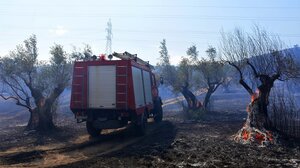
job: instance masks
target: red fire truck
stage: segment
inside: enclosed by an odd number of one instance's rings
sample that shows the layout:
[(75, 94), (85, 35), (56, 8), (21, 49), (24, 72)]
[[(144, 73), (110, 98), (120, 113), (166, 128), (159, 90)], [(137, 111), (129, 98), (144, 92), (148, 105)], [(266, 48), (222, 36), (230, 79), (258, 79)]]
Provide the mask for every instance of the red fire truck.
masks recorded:
[(70, 107), (78, 122), (82, 122), (86, 121), (86, 127), (89, 134), (94, 137), (99, 135), (102, 129), (113, 129), (123, 127), (130, 123), (134, 125), (138, 134), (141, 135), (145, 134), (146, 125), (148, 117), (153, 117), (155, 122), (161, 122), (163, 115), (161, 98), (159, 96), (155, 76), (152, 72), (152, 65), (127, 52), (123, 53), (114, 53), (110, 56), (116, 57), (120, 60), (107, 60), (102, 57), (98, 59), (95, 56), (93, 60), (80, 61), (76, 61), (74, 65)]

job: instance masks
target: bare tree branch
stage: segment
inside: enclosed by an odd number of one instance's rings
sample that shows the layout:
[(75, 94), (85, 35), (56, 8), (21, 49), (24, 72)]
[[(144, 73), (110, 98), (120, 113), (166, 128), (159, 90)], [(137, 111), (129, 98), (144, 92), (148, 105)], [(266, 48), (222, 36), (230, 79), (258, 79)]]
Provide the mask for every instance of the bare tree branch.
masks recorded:
[(260, 76), (259, 75), (256, 70), (254, 66), (252, 65), (248, 59), (247, 59), (246, 63), (247, 61), (247, 63), (251, 68), (252, 69), (255, 76), (256, 77)]
[(273, 75), (271, 78), (272, 82), (273, 82), (278, 79), (279, 79), (280, 75), (281, 74), (276, 73), (278, 74)]
[(10, 87), (14, 94), (20, 99), (24, 101), (25, 101), (25, 98), (24, 98), (19, 94), (17, 90), (19, 89), (17, 88), (12, 84), (5, 79), (3, 81), (6, 85)]
[(243, 75), (242, 72), (238, 66), (233, 63), (229, 61), (226, 61), (227, 63), (235, 68), (236, 68), (239, 73), (240, 77), (240, 79), (243, 79)]
[(243, 79), (240, 79), (239, 83), (243, 86), (250, 95), (253, 95), (254, 92), (253, 91), (247, 84)]
[(221, 83), (217, 83), (214, 88), (213, 91), (214, 93), (217, 89), (223, 82), (219, 82)]
[(0, 97), (4, 99), (5, 100), (7, 100), (12, 99), (16, 101), (16, 105), (17, 105), (27, 108), (31, 113), (32, 109), (31, 107), (20, 102), (19, 98), (17, 97), (11, 96), (5, 97), (4, 95), (0, 94)]
[(18, 80), (13, 76), (11, 76), (11, 79), (15, 80), (14, 81), (18, 86), (19, 87), (14, 86), (18, 91), (22, 92), (25, 96), (25, 97), (29, 97), (28, 93), (24, 90), (24, 87), (20, 84), (19, 80)]

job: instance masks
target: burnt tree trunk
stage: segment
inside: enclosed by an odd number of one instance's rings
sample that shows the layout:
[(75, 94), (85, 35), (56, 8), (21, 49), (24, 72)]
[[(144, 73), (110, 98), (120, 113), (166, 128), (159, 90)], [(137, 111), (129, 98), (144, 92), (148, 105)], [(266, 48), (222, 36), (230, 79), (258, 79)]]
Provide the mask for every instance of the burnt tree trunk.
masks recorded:
[(210, 98), (213, 92), (214, 87), (213, 89), (213, 87), (209, 87), (207, 92), (205, 96), (204, 102), (203, 105), (204, 103), (204, 107), (206, 110), (210, 101)]
[(249, 113), (248, 112), (248, 117), (250, 121), (250, 123), (249, 123), (251, 127), (255, 127), (259, 129), (266, 129), (273, 130), (273, 126), (271, 121), (269, 118), (268, 113), (269, 97), (272, 86), (273, 88), (274, 82), (277, 78), (278, 79), (279, 75), (278, 74), (271, 76), (272, 77), (265, 75), (259, 75), (259, 78), (261, 82), (261, 84), (258, 88), (258, 93), (253, 93), (246, 83), (242, 80), (240, 82), (252, 96), (252, 100), (248, 107)]
[(223, 82), (218, 82), (220, 83), (209, 83), (209, 86), (207, 92), (205, 96), (204, 103), (203, 102), (204, 106), (204, 107), (206, 110), (210, 101), (211, 96), (217, 89), (221, 84)]
[(33, 130), (37, 128), (38, 127), (39, 119), (38, 111), (35, 109), (31, 110), (29, 110), (30, 114), (30, 118), (26, 127), (27, 130)]
[(257, 88), (259, 93), (254, 93), (247, 83), (243, 80), (243, 76), (242, 72), (238, 66), (233, 63), (229, 62), (229, 64), (237, 69), (240, 75), (240, 83), (246, 90), (251, 96), (251, 103), (249, 104), (247, 109), (248, 113), (247, 120), (243, 128), (239, 130), (237, 134), (235, 135), (234, 140), (240, 142), (245, 143), (249, 143), (256, 142), (263, 145), (275, 142), (272, 134), (269, 130), (276, 130), (269, 119), (268, 112), (269, 97), (272, 86), (273, 87), (275, 80), (279, 79), (280, 74), (275, 74), (271, 76), (263, 74), (258, 74), (254, 66), (247, 60), (247, 63), (253, 71), (255, 77), (261, 81), (261, 85)]
[(279, 75), (277, 74), (276, 74), (272, 76), (271, 77), (266, 75), (260, 75), (259, 78), (262, 84), (258, 87), (259, 92), (258, 99), (259, 115), (264, 119), (261, 121), (265, 123), (261, 124), (265, 127), (263, 128), (272, 129), (273, 131), (273, 126), (268, 114), (269, 96), (275, 80), (278, 79)]
[(242, 79), (240, 82), (246, 89), (251, 95), (251, 103), (248, 105), (247, 110), (248, 114), (247, 119), (243, 127), (238, 132), (234, 137), (234, 140), (238, 142), (244, 143), (251, 143), (258, 144), (263, 146), (276, 143), (276, 139), (274, 139), (274, 134), (270, 131), (274, 131), (273, 127), (269, 119), (267, 107), (268, 107), (268, 100), (270, 91), (273, 86), (274, 80), (268, 80), (268, 82), (264, 81), (258, 88), (258, 93), (253, 93), (251, 89), (248, 86)]
[(266, 114), (262, 109), (261, 99), (258, 97), (249, 104), (248, 109), (248, 123), (245, 123), (249, 125), (247, 126), (258, 128), (256, 129), (262, 130), (266, 128), (267, 127), (266, 122), (267, 124), (267, 118), (268, 118)]
[(45, 131), (50, 130), (55, 128), (55, 126), (53, 122), (52, 109), (51, 110), (52, 105), (51, 103), (44, 99), (41, 99), (40, 102), (36, 108), (32, 110), (29, 121), (27, 127), (27, 129), (42, 131)]
[(186, 101), (187, 101), (189, 111), (190, 110), (194, 110), (200, 108), (199, 103), (195, 95), (188, 89), (187, 85), (186, 85), (182, 87), (181, 92), (183, 95)]
[(55, 101), (63, 91), (64, 89), (63, 85), (58, 85), (58, 87), (54, 89), (51, 95), (47, 98), (45, 98), (39, 90), (31, 88), (31, 91), (33, 96), (35, 100), (36, 108), (31, 111), (31, 114), (30, 119), (27, 126), (27, 129), (32, 129), (40, 131), (45, 132), (49, 131), (55, 128), (54, 121), (53, 123), (53, 118), (52, 107)]
[(38, 129), (39, 130), (50, 130), (54, 128), (55, 128), (53, 121), (52, 111), (51, 106), (52, 108), (52, 105), (47, 99), (44, 104), (42, 106), (38, 107), (39, 120)]

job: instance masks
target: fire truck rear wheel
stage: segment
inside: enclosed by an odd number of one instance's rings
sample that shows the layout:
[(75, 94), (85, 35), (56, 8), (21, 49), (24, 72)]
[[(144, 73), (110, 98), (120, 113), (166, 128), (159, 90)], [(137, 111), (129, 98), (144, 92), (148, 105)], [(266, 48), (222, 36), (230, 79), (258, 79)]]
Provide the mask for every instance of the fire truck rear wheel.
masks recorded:
[(94, 127), (92, 122), (88, 121), (86, 121), (86, 125), (87, 131), (90, 135), (92, 137), (98, 137), (100, 134), (101, 129), (98, 129)]
[(155, 110), (154, 108), (155, 112), (154, 117), (154, 121), (157, 122), (157, 123), (162, 121), (163, 115), (163, 111), (162, 106), (160, 101), (157, 101), (155, 105)]
[(144, 112), (144, 113), (137, 117), (137, 122), (135, 126), (136, 126), (137, 135), (140, 136), (146, 135), (144, 134), (146, 133), (147, 119), (146, 112)]

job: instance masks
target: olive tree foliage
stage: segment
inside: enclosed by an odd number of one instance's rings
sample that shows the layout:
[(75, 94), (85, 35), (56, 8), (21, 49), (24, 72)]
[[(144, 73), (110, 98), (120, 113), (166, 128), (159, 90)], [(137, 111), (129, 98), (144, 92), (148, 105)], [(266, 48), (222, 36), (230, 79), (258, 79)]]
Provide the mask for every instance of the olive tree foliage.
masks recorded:
[(187, 111), (191, 111), (190, 110), (194, 111), (200, 108), (200, 103), (197, 98), (196, 95), (194, 95), (193, 91), (197, 90), (199, 85), (198, 84), (196, 69), (196, 65), (198, 58), (199, 51), (198, 53), (197, 48), (194, 44), (193, 46), (189, 47), (186, 52), (187, 56), (186, 57), (182, 57), (176, 70), (176, 75), (177, 75), (175, 84), (174, 89), (182, 94), (186, 100), (188, 107), (187, 106)]
[(190, 60), (188, 58), (182, 57), (179, 63), (177, 70), (177, 85), (180, 85), (176, 87), (176, 89), (180, 89), (181, 86), (188, 85), (190, 89), (192, 87), (194, 83), (193, 82), (193, 67)]
[[(255, 25), (250, 33), (246, 33), (241, 29), (236, 28), (233, 32), (227, 32), (229, 33), (222, 32), (221, 50), (225, 61), (230, 65), (236, 69), (239, 74), (239, 82), (246, 90), (250, 95), (255, 97), (255, 110), (254, 115), (256, 115), (251, 122), (252, 126), (260, 128), (265, 127), (263, 128), (271, 127), (271, 123), (268, 116), (267, 106), (269, 105), (269, 95), (275, 81), (279, 80), (283, 81), (299, 77), (299, 65), (294, 60), (293, 55), (286, 50), (284, 50), (284, 45), (281, 39), (277, 36), (269, 33), (259, 26)], [(255, 91), (248, 85), (249, 81), (256, 81), (256, 86), (259, 93), (255, 95)]]
[(221, 60), (217, 60), (217, 51), (215, 47), (209, 46), (207, 50), (206, 49), (207, 57), (209, 58), (203, 57), (198, 61), (197, 62), (196, 69), (200, 72), (201, 78), (201, 80), (207, 90), (204, 100), (203, 104), (204, 104), (205, 109), (207, 109), (210, 101), (211, 96), (219, 87), (219, 86), (225, 82), (228, 76), (228, 74), (225, 70), (225, 66)]
[(160, 49), (159, 54), (160, 52), (160, 65), (163, 66), (170, 65), (170, 57), (168, 53), (168, 50), (166, 45), (166, 41), (164, 38), (161, 43), (160, 41), (161, 46), (160, 44)]
[(225, 72), (224, 65), (217, 57), (217, 52), (215, 48), (211, 46), (210, 45), (206, 51), (207, 55), (208, 56), (199, 58), (199, 53), (196, 46), (192, 44), (192, 46), (188, 48), (187, 52), (188, 58), (186, 58), (189, 65), (187, 69), (186, 70), (190, 72), (184, 76), (189, 78), (190, 83), (192, 83), (193, 87), (197, 90), (205, 88), (206, 92), (203, 104), (206, 111), (212, 94), (216, 91), (221, 84), (223, 84), (228, 74), (226, 73)]
[(170, 85), (175, 88), (176, 88), (177, 83), (176, 74), (176, 68), (172, 65), (170, 63), (170, 57), (168, 53), (167, 44), (166, 46), (166, 41), (164, 38), (161, 43), (160, 41), (160, 49), (159, 53), (160, 55), (160, 60), (158, 64), (159, 69), (160, 67), (161, 73), (161, 77), (163, 77), (164, 81), (165, 84)]
[(192, 46), (188, 48), (186, 53), (189, 57), (189, 59), (191, 63), (192, 65), (192, 63), (196, 63), (198, 60), (199, 51), (198, 51), (196, 46), (194, 45), (192, 45)]
[(59, 96), (69, 84), (71, 76), (70, 72), (71, 67), (67, 59), (67, 55), (61, 45), (55, 44), (50, 50), (51, 57), (50, 62), (37, 61), (38, 53), (36, 36), (34, 35), (25, 40), (23, 45), (18, 45), (15, 50), (10, 52), (8, 56), (0, 58), (0, 79), (6, 89), (1, 91), (0, 95), (4, 100), (12, 99), (16, 101), (16, 105), (22, 106), (28, 110), (30, 114), (30, 119), (27, 126), (28, 129), (47, 130), (54, 128), (53, 119), (53, 113), (55, 109), (53, 106)]
[(187, 102), (188, 106), (188, 110), (192, 110), (195, 111), (200, 108), (200, 103), (197, 98), (192, 91), (193, 90), (197, 90), (197, 82), (195, 74), (195, 64), (198, 58), (198, 52), (195, 44), (187, 49), (186, 53), (188, 57), (182, 57), (178, 67), (178, 80), (177, 80), (181, 85), (180, 90)]

